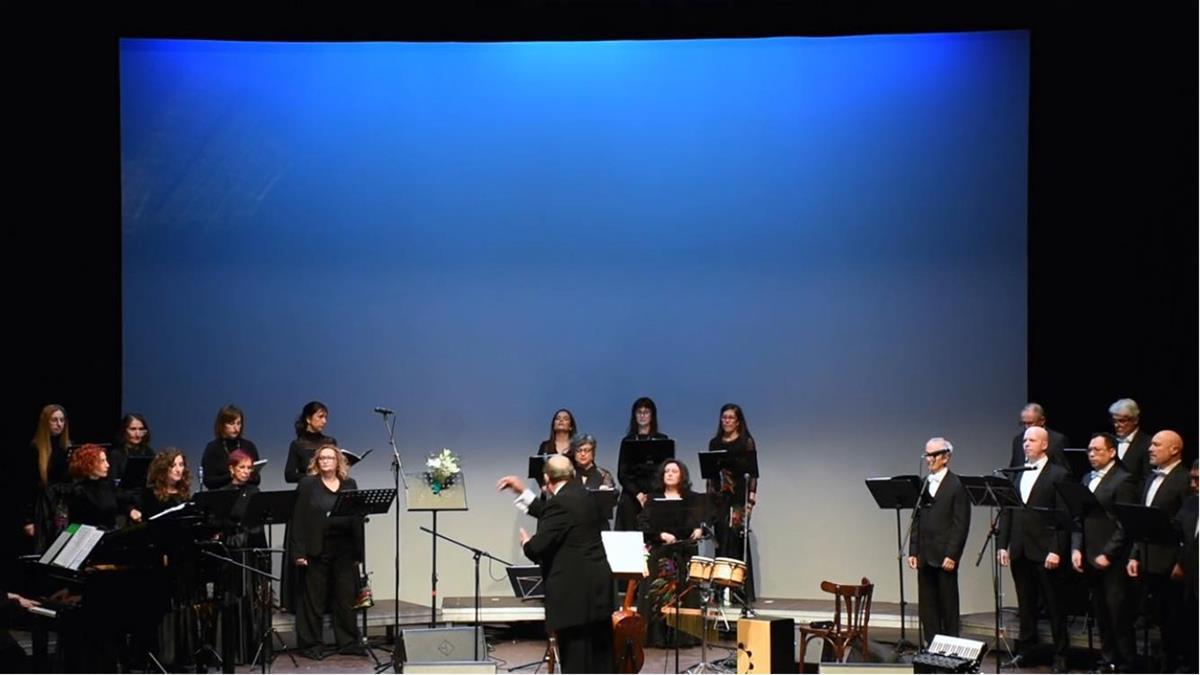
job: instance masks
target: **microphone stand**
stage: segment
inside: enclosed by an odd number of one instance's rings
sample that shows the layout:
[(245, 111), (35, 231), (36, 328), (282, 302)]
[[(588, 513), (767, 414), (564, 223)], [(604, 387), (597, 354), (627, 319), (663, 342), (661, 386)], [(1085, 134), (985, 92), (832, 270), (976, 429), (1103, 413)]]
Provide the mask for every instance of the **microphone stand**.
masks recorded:
[[(393, 620), (390, 639), (394, 642), (398, 637), (399, 625), (400, 579), (400, 506), (399, 502), (400, 484), (403, 479), (402, 468), (402, 461), (396, 445), (394, 433), (395, 421), (394, 412), (376, 409), (382, 415), (384, 425), (388, 435), (388, 441), (393, 454), (391, 468), (393, 475), (393, 486), (396, 490), (396, 512), (394, 522), (394, 602)], [(405, 479), (404, 486), (407, 491), (407, 484)], [(389, 415), (391, 419), (389, 424)]]
[[(1001, 631), (1002, 575), (996, 549), (1000, 517), (1003, 513), (1003, 507), (990, 506), (992, 512), (988, 535), (983, 543), (976, 560), (975, 567), (979, 566), (990, 543), (992, 548), (992, 557), (991, 566), (993, 587), (994, 613), (994, 644), (998, 650), (1001, 644)], [(1000, 504), (990, 485), (985, 488), (992, 504)], [(1001, 673), (1001, 659), (997, 650), (996, 655), (996, 672)], [(1005, 641), (1004, 647), (1011, 661), (1012, 652)], [(1002, 473), (999, 469), (992, 474)]]
[[(904, 598), (903, 570), (906, 551), (918, 514), (922, 507), (922, 496), (926, 490), (930, 475), (927, 471), (918, 491), (916, 502), (910, 515), (910, 519), (906, 533), (899, 546), (897, 555), (900, 583), (900, 592), (901, 634), (900, 639), (895, 648), (898, 653), (908, 649), (915, 649), (916, 645), (906, 640), (906, 602)], [(923, 627), (918, 612), (918, 642), (922, 641)], [(896, 508), (896, 514), (898, 533), (899, 538), (900, 509)], [(918, 566), (922, 563), (918, 559)]]
[(485, 551), (469, 545), (425, 527), (421, 526), (419, 529), (432, 535), (436, 538), (440, 538), (457, 545), (472, 552), (474, 564), (474, 581), (475, 585), (474, 592), (474, 661), (480, 661), (479, 647), (481, 626), (480, 621), (481, 594), (480, 579), (480, 565), (481, 557), (485, 557), (511, 568), (512, 563), (498, 558)]

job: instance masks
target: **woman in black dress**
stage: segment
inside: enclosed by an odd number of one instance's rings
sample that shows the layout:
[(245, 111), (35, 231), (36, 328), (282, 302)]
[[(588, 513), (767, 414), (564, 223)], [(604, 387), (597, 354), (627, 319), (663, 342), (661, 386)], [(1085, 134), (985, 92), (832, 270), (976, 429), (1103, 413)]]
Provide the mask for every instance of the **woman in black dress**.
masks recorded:
[[(747, 572), (744, 590), (749, 602), (755, 598), (753, 567), (749, 552), (749, 547), (744, 545), (745, 523), (751, 516), (756, 501), (758, 478), (752, 478), (747, 482), (744, 476), (723, 469), (720, 481), (707, 480), (707, 491), (712, 501), (716, 546), (716, 557), (726, 557), (741, 560), (746, 557)], [(709, 443), (709, 451), (725, 450), (731, 453), (756, 451), (756, 444), (748, 428), (743, 411), (738, 404), (729, 403), (722, 407), (716, 433)]]
[(143, 522), (163, 511), (188, 501), (192, 497), (191, 474), (184, 454), (179, 449), (167, 448), (154, 456), (147, 473), (147, 485), (143, 488), (139, 502), (140, 506), (131, 516), (133, 520)]
[[(229, 470), (232, 453), (239, 451), (249, 456), (252, 462), (260, 460), (259, 454), (254, 443), (243, 437), (244, 427), (244, 415), (241, 409), (231, 404), (223, 406), (218, 412), (214, 424), (214, 440), (208, 443), (202, 456), (203, 482), (206, 489), (222, 489), (230, 484), (231, 478)], [(249, 478), (250, 484), (257, 485), (262, 481), (259, 473), (252, 471)]]
[(336, 446), (324, 444), (316, 451), (305, 476), (300, 480), (291, 527), (291, 562), (305, 570), (303, 587), (297, 598), (297, 646), (306, 657), (321, 659), (321, 635), (325, 611), (331, 610), (338, 653), (361, 655), (365, 654), (354, 618), (353, 607), (356, 597), (357, 566), (363, 559), (363, 521), (361, 517), (329, 516), (339, 492), (358, 489), (356, 483), (349, 475), (349, 462)]
[[(623, 455), (618, 458), (618, 478), (622, 491), (618, 504), (614, 530), (638, 530), (638, 515), (642, 510), (653, 488), (656, 468), (653, 462), (639, 461), (635, 457)], [(636, 400), (631, 408), (630, 419), (623, 441), (665, 440), (669, 437), (659, 432), (656, 406), (653, 400), (648, 397), (641, 397)]]
[[(650, 576), (643, 580), (639, 594), (639, 612), (647, 619), (647, 646), (663, 647), (674, 646), (662, 613), (664, 607), (675, 605), (676, 596), (686, 585), (686, 569), (689, 559), (698, 552), (698, 543), (703, 535), (703, 524), (706, 519), (705, 495), (693, 492), (687, 465), (675, 459), (669, 459), (660, 465), (652, 492), (638, 518), (639, 528), (643, 533), (649, 551), (648, 570)], [(694, 591), (684, 597), (681, 607), (699, 607), (698, 593)], [(695, 644), (694, 640), (685, 634), (677, 634), (676, 638), (680, 646)]]
[(324, 434), (328, 419), (329, 409), (320, 401), (309, 401), (304, 407), (294, 423), (296, 438), (291, 442), (284, 471), (286, 483), (298, 483), (306, 473), (316, 450), (325, 444), (337, 446), (336, 439)]
[(570, 410), (564, 408), (556, 411), (552, 418), (549, 438), (540, 444), (537, 454), (542, 455), (565, 454), (569, 455), (571, 440), (576, 434), (577, 427), (575, 419)]
[(139, 492), (142, 486), (138, 485), (132, 486), (122, 484), (129, 457), (152, 457), (154, 452), (151, 446), (150, 428), (144, 416), (135, 412), (129, 412), (121, 419), (119, 437), (117, 442), (107, 454), (109, 465), (109, 478), (121, 486), (122, 490), (135, 495)]
[(20, 485), (22, 492), (18, 500), (22, 513), (24, 542), (21, 550), (40, 553), (52, 542), (59, 530), (66, 525), (66, 504), (64, 491), (70, 480), (67, 449), (70, 445), (68, 421), (64, 407), (52, 403), (42, 408), (37, 428), (29, 449), (23, 456)]

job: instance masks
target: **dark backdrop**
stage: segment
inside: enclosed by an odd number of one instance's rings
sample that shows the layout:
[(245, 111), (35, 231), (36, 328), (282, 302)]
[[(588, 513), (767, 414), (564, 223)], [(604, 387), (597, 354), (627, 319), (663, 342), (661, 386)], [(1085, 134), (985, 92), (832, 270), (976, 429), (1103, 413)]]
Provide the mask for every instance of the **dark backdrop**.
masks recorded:
[(75, 438), (110, 438), (121, 411), (120, 195), (116, 38), (122, 35), (278, 39), (540, 39), (796, 35), (1016, 28), (1032, 30), (1029, 222), (1029, 397), (1046, 405), (1054, 426), (1078, 440), (1107, 423), (1106, 404), (1130, 395), (1142, 404), (1147, 429), (1178, 428), (1194, 457), (1197, 414), (1196, 212), (1194, 6), (1043, 8), (1014, 5), (902, 11), (839, 3), (800, 10), (715, 2), (676, 2), (643, 9), (620, 3), (531, 3), (503, 12), (454, 7), (437, 16), (249, 15), (159, 16), (139, 8), (134, 16), (28, 16), (11, 24), (9, 107), (14, 152), (10, 157), (10, 250), (17, 268), (11, 277), (16, 397), (14, 424), (7, 426), (7, 442), (16, 449), (28, 443), (41, 406), (52, 401), (68, 406)]

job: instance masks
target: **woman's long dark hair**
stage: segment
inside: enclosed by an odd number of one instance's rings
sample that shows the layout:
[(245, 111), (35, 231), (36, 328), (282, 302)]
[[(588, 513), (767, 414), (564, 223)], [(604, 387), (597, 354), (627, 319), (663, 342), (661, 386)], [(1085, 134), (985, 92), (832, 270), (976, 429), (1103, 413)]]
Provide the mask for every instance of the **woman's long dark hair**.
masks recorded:
[(294, 424), (296, 435), (298, 438), (303, 436), (307, 431), (308, 423), (308, 419), (317, 413), (323, 411), (328, 415), (328, 408), (322, 403), (318, 401), (311, 401), (306, 403)]
[(721, 407), (718, 419), (718, 424), (714, 438), (721, 439), (724, 435), (723, 429), (720, 418), (726, 411), (733, 411), (737, 417), (738, 423), (738, 433), (739, 437), (743, 436), (750, 437), (751, 435), (748, 428), (743, 411), (739, 405), (732, 403), (728, 403)]
[(562, 408), (555, 411), (551, 418), (549, 435), (548, 440), (552, 444), (555, 440), (555, 436), (554, 421), (560, 412), (565, 412), (570, 420), (570, 426), (568, 438), (573, 438), (577, 432), (576, 422), (572, 412), (568, 409)]
[(636, 412), (638, 408), (645, 407), (649, 408), (651, 412), (651, 419), (648, 433), (652, 436), (658, 433), (657, 409), (653, 400), (648, 397), (639, 397), (633, 404), (631, 408), (630, 419), (627, 429), (626, 436), (632, 436), (638, 434), (639, 428), (636, 417)]

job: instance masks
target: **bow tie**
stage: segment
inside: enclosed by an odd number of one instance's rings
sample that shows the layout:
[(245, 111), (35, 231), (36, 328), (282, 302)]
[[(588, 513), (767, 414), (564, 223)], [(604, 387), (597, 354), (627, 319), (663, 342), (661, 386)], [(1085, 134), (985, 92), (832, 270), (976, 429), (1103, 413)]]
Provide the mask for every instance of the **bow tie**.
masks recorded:
[(1163, 469), (1156, 468), (1152, 470), (1153, 474), (1160, 476), (1165, 476), (1169, 475), (1167, 471)]
[(1119, 438), (1117, 439), (1118, 443), (1131, 443), (1132, 441), (1133, 436), (1131, 434), (1131, 436), (1123, 438)]

